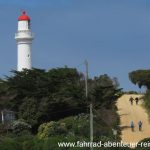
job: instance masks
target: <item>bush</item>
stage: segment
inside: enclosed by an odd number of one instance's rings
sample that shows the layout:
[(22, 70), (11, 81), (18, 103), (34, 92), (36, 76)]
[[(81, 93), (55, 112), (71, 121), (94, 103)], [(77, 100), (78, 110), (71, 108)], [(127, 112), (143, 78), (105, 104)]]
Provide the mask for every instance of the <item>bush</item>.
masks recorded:
[(22, 120), (16, 120), (18, 121), (14, 121), (12, 124), (13, 133), (17, 134), (21, 134), (21, 132), (26, 131), (30, 131), (31, 127), (30, 125)]
[[(87, 114), (81, 114), (77, 116), (68, 117), (63, 119), (56, 122), (52, 121), (41, 125), (40, 126), (38, 130), (38, 134), (37, 135), (39, 139), (44, 139), (53, 136), (61, 136), (59, 135), (66, 137), (72, 136), (76, 136), (80, 137), (89, 138), (89, 128), (90, 130), (89, 115)], [(94, 117), (94, 123), (93, 121), (94, 127), (94, 140), (96, 140), (98, 141), (100, 136), (106, 136), (109, 138), (114, 139), (113, 133), (112, 132), (112, 128), (114, 128), (118, 130), (117, 125), (119, 122), (116, 117), (116, 114), (111, 111), (106, 110), (104, 111), (99, 111), (104, 114), (103, 115), (99, 115), (100, 113), (98, 112)], [(107, 121), (103, 118), (106, 117), (107, 117)], [(114, 114), (110, 116), (110, 113), (112, 113)], [(118, 135), (117, 138), (119, 141), (119, 137)], [(118, 132), (118, 134), (119, 136), (120, 132)]]
[(6, 129), (4, 124), (2, 123), (0, 123), (0, 134), (2, 134), (6, 132)]
[(0, 150), (21, 150), (21, 144), (14, 139), (12, 138), (3, 138), (2, 140), (1, 138), (0, 145)]
[(41, 125), (40, 126), (38, 130), (38, 137), (41, 139), (53, 136), (60, 135), (65, 135), (67, 134), (67, 130), (66, 125), (65, 123), (61, 123), (52, 121), (51, 122), (45, 123)]
[(146, 138), (144, 139), (139, 142), (138, 141), (138, 145), (136, 149), (137, 150), (141, 150), (150, 149), (150, 147), (144, 147), (144, 145), (140, 143), (150, 143), (150, 138)]
[(88, 115), (82, 114), (79, 115), (74, 117), (68, 117), (57, 122), (52, 121), (47, 123), (45, 123), (41, 125), (40, 126), (38, 130), (38, 136), (40, 139), (47, 138), (53, 136), (60, 136), (58, 135), (65, 136), (72, 136), (76, 135), (77, 136), (81, 136), (85, 137), (89, 136), (89, 132), (86, 130), (89, 129), (89, 119)]
[(129, 91), (127, 92), (125, 93), (127, 94), (140, 94), (136, 91)]
[(22, 150), (33, 150), (34, 148), (34, 140), (32, 139), (31, 141), (31, 139), (28, 141), (24, 141), (22, 145)]

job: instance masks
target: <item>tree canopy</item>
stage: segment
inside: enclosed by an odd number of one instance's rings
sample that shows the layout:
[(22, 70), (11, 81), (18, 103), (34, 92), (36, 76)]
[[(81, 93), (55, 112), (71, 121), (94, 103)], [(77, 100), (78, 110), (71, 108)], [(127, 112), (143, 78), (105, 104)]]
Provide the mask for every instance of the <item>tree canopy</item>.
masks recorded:
[[(19, 119), (24, 119), (28, 123), (34, 128), (37, 129), (39, 125), (45, 122), (52, 121), (56, 121), (65, 117), (76, 115), (87, 112), (87, 107), (89, 106), (89, 102), (85, 96), (85, 83), (83, 74), (77, 71), (77, 69), (65, 67), (66, 68), (57, 68), (51, 69), (47, 71), (40, 69), (35, 68), (31, 70), (24, 69), (24, 70), (20, 72), (16, 71), (12, 71), (12, 76), (7, 76), (5, 80), (1, 79), (0, 88), (0, 109), (4, 109), (2, 108), (13, 110), (16, 112)], [(89, 79), (88, 83), (89, 89), (89, 99), (94, 103), (95, 107), (104, 106), (112, 104), (117, 97), (118, 97), (117, 93), (118, 93), (122, 90), (118, 88), (118, 83), (116, 78), (112, 79), (106, 74), (100, 76), (93, 79)]]
[(129, 78), (132, 83), (136, 85), (136, 84), (141, 88), (143, 86), (148, 87), (146, 88), (150, 89), (150, 70), (137, 70), (129, 73)]

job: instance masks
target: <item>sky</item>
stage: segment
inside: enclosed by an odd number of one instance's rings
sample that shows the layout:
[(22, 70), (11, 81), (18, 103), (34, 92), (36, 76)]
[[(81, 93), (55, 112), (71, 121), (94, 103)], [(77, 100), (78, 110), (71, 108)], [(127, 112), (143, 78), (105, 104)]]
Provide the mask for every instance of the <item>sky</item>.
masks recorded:
[(31, 27), (35, 37), (32, 46), (32, 63), (34, 67), (48, 70), (52, 68), (68, 66), (69, 67), (76, 67), (80, 72), (85, 72), (84, 60), (87, 59), (89, 64), (89, 76), (92, 77), (107, 74), (111, 77), (117, 77), (121, 86), (125, 90), (135, 90), (140, 91), (140, 89), (129, 81), (128, 76), (129, 72), (140, 69), (150, 69), (150, 0), (12, 0), (0, 0), (0, 77), (2, 78), (6, 75), (10, 75), (11, 69), (16, 69), (17, 63), (17, 46), (14, 37), (17, 30), (17, 20), (23, 10), (25, 10), (31, 19)]

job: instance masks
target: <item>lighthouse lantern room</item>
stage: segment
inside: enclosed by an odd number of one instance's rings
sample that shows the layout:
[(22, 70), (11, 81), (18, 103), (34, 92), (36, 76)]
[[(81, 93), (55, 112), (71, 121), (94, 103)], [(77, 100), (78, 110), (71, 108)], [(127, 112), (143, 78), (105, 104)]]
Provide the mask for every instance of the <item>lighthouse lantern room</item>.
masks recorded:
[(18, 71), (22, 71), (24, 69), (30, 69), (32, 68), (31, 55), (31, 48), (33, 37), (33, 35), (30, 29), (30, 17), (26, 15), (26, 13), (27, 12), (23, 11), (21, 16), (19, 16), (18, 21), (18, 30), (16, 34), (15, 33), (15, 38), (17, 42), (17, 52), (18, 56), (16, 57), (18, 57), (17, 64), (17, 69)]

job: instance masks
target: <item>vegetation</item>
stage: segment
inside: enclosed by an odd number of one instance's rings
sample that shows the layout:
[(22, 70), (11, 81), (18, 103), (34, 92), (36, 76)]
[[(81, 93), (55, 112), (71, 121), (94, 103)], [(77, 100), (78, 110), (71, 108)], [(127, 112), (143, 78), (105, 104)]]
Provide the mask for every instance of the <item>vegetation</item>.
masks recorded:
[[(62, 136), (55, 136), (44, 139), (38, 139), (37, 137), (29, 135), (21, 135), (23, 136), (15, 137), (17, 136), (10, 137), (6, 137), (6, 136), (1, 139), (0, 144), (0, 150), (61, 150), (59, 149), (66, 150), (89, 150), (89, 148), (82, 147), (78, 148), (68, 147), (63, 148), (62, 146), (61, 149), (58, 145), (58, 143), (63, 142), (69, 142), (76, 143), (78, 141), (86, 141), (88, 142), (89, 140), (85, 138), (84, 139), (80, 137), (70, 136), (65, 138)], [(130, 150), (130, 148), (121, 147), (117, 148), (113, 148), (109, 147), (105, 148), (103, 147), (99, 147), (101, 148), (92, 148), (95, 150)], [(104, 142), (113, 141), (109, 138), (104, 136), (102, 137), (101, 138), (102, 142)]]
[(13, 133), (15, 133), (17, 135), (21, 134), (24, 130), (25, 131), (30, 132), (31, 126), (27, 123), (22, 120), (17, 120), (12, 123), (12, 127)]
[[(83, 138), (89, 139), (89, 130), (90, 128), (89, 115), (85, 114), (80, 114), (80, 115), (72, 117), (68, 117), (60, 120), (57, 122), (52, 121), (41, 125), (40, 126), (38, 130), (38, 138), (43, 139), (50, 137), (57, 136), (61, 135), (66, 137), (75, 136)], [(97, 141), (104, 137), (106, 137), (112, 140), (115, 140), (115, 138), (112, 134), (112, 124), (108, 125), (106, 121), (100, 116), (96, 115), (94, 121), (94, 141)], [(112, 122), (112, 123), (117, 122), (117, 120), (113, 121)], [(108, 121), (109, 123), (111, 122), (109, 121)], [(106, 112), (105, 114), (107, 115)]]
[(130, 94), (140, 94), (136, 91), (128, 91), (126, 92), (123, 93)]
[[(36, 130), (39, 125), (45, 122), (52, 120), (58, 120), (67, 116), (74, 115), (78, 114), (82, 112), (85, 112), (87, 104), (85, 100), (84, 91), (84, 86), (82, 82), (82, 76), (78, 73), (76, 69), (68, 68), (61, 68), (57, 69), (52, 69), (47, 72), (43, 70), (38, 69), (30, 70), (24, 70), (23, 72), (13, 71), (13, 75), (11, 77), (7, 77), (1, 84), (1, 86), (5, 85), (6, 89), (1, 95), (1, 108), (5, 108), (13, 110), (17, 113), (18, 118), (23, 119), (32, 126), (32, 130)], [(4, 101), (8, 101), (5, 104)]]
[[(89, 105), (92, 101), (94, 110), (94, 141), (104, 140), (108, 139), (114, 141), (114, 137), (112, 134), (112, 128), (118, 129), (117, 125), (119, 120), (116, 113), (115, 102), (118, 97), (122, 95), (121, 89), (119, 89), (119, 84), (116, 77), (112, 79), (106, 74), (88, 80), (89, 94), (87, 99), (85, 96), (85, 83), (83, 74), (79, 72), (74, 68), (66, 68), (62, 68), (52, 69), (47, 71), (39, 69), (25, 70), (21, 72), (16, 71), (12, 71), (12, 75), (8, 77), (7, 75), (5, 80), (1, 79), (0, 86), (0, 109), (6, 109), (11, 110), (16, 112), (17, 118), (20, 119), (12, 124), (12, 129), (11, 136), (6, 135), (0, 139), (0, 145), (4, 145), (0, 149), (6, 150), (11, 148), (7, 147), (7, 146), (11, 145), (12, 149), (26, 150), (27, 149), (45, 150), (53, 149), (57, 150), (58, 148), (57, 142), (66, 140), (67, 141), (76, 141), (82, 139), (89, 141)], [(32, 134), (30, 136), (30, 130)], [(8, 145), (4, 144), (8, 142)], [(117, 138), (119, 139), (119, 135)]]
[(150, 147), (150, 138), (146, 138), (144, 139), (139, 142), (138, 141), (138, 145), (136, 149), (137, 150), (142, 150), (149, 149)]
[(136, 85), (136, 84), (141, 88), (143, 86), (144, 86), (148, 89), (150, 89), (150, 70), (138, 70), (136, 71), (130, 72), (129, 74), (129, 78), (132, 83)]
[(129, 74), (129, 78), (133, 84), (137, 85), (141, 88), (142, 86), (146, 87), (147, 90), (145, 95), (144, 98), (144, 102), (146, 103), (144, 103), (147, 110), (149, 114), (150, 117), (150, 70), (136, 70), (138, 71), (134, 71), (130, 73)]

